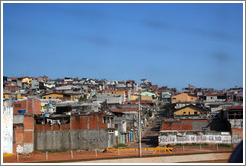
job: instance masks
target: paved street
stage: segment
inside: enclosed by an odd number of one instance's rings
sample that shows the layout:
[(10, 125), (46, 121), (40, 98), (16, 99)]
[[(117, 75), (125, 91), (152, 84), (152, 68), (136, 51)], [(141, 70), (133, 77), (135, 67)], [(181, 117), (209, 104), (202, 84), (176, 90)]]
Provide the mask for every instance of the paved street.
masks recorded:
[[(154, 118), (152, 119), (151, 120), (150, 125), (145, 132), (142, 137), (142, 148), (157, 147), (158, 145), (158, 135), (160, 127), (160, 118)], [(137, 140), (136, 142), (134, 142), (128, 143), (128, 147), (131, 148), (138, 148), (139, 144)]]

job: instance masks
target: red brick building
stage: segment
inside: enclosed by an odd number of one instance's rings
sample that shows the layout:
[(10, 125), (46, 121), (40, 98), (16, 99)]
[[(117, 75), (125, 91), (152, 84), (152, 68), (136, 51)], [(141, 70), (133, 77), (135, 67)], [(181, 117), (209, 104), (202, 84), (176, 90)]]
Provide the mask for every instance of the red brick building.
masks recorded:
[(27, 98), (29, 99), (18, 101), (13, 103), (13, 112), (14, 116), (13, 127), (13, 152), (16, 153), (16, 149), (19, 145), (23, 148), (23, 152), (26, 153), (32, 152), (34, 148), (34, 114), (41, 114), (41, 103), (39, 99), (33, 98)]
[(105, 112), (97, 112), (84, 115), (53, 115), (49, 117), (35, 116), (35, 125), (34, 140), (35, 138), (34, 147), (35, 150), (55, 150), (88, 149), (99, 148), (103, 149), (107, 147), (114, 146), (116, 142), (114, 135), (114, 129), (115, 127), (113, 121), (113, 115), (110, 115)]

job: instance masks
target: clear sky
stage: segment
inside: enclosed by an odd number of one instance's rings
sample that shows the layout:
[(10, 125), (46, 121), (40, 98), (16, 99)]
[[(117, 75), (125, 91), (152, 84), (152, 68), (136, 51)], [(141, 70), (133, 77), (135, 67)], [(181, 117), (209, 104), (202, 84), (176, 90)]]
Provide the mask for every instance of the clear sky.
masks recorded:
[(212, 87), (216, 89), (230, 88), (236, 86), (243, 86), (243, 4), (221, 3), (207, 3), (203, 4), (185, 3), (160, 3), (156, 4), (144, 3), (128, 3), (122, 4), (116, 3), (108, 4), (92, 3), (88, 4), (82, 3), (70, 4), (66, 3), (60, 4), (31, 4), (25, 3), (21, 4), (5, 3), (3, 7), (3, 74), (10, 77), (19, 76), (26, 76), (35, 77), (45, 75), (53, 79), (67, 77), (90, 78), (113, 80), (124, 80), (133, 79), (139, 83), (141, 78), (146, 78), (154, 84), (161, 86), (175, 87), (179, 89), (191, 84), (197, 87)]

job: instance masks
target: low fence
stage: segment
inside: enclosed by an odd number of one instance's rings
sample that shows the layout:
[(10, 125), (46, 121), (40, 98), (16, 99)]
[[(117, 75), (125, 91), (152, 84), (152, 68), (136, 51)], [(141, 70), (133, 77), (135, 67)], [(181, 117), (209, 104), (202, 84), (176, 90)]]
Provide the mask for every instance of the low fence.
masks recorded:
[[(106, 148), (106, 150), (100, 150), (96, 149), (92, 150), (75, 150), (60, 152), (56, 152), (44, 151), (42, 152), (38, 151), (28, 154), (18, 154), (20, 155), (13, 154), (13, 156), (3, 157), (3, 162), (6, 163), (26, 162), (47, 162), (52, 161), (57, 162), (55, 161), (74, 160), (90, 160), (98, 158), (102, 158), (107, 159), (105, 158), (120, 157), (139, 157), (139, 148)], [(154, 148), (141, 148), (142, 156), (161, 155), (165, 154), (166, 155), (177, 154), (198, 153), (211, 152), (209, 153), (216, 152), (226, 152), (231, 151), (237, 146), (233, 147), (231, 145), (223, 144), (177, 144), (179, 145), (165, 146), (163, 147), (159, 146)]]
[(236, 147), (231, 144), (199, 144), (193, 143), (191, 144), (178, 144), (174, 146), (173, 145), (174, 149), (173, 151), (177, 153), (191, 153), (208, 152), (215, 152), (232, 151)]
[[(153, 148), (145, 148), (141, 150), (143, 151), (147, 151), (147, 152), (151, 151), (155, 151), (153, 153), (154, 155), (157, 151), (158, 149), (159, 153), (159, 155), (162, 149), (165, 153), (165, 155), (167, 151), (170, 153), (172, 153), (172, 150), (175, 149), (171, 147), (171, 148), (165, 146), (163, 147), (157, 146), (159, 147)], [(119, 153), (121, 151), (139, 151), (139, 148), (129, 148), (131, 149), (123, 148), (116, 148), (118, 149), (108, 148), (107, 146), (106, 150), (109, 151), (117, 151)]]

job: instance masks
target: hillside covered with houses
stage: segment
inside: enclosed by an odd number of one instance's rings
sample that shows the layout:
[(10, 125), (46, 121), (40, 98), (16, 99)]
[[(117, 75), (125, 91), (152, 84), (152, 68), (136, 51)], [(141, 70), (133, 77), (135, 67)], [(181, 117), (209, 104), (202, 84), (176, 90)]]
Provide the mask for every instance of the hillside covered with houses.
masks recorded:
[(141, 83), (137, 84), (135, 80), (111, 81), (103, 79), (73, 78), (67, 77), (60, 79), (51, 79), (47, 76), (35, 77), (7, 77), (3, 76), (3, 115), (6, 120), (3, 124), (4, 139), (6, 143), (3, 151), (15, 153), (19, 146), (25, 154), (36, 150), (41, 151), (49, 150), (51, 151), (77, 149), (103, 149), (116, 146), (120, 144), (125, 144), (138, 141), (139, 133), (140, 128), (142, 133), (151, 125), (149, 120), (161, 119), (161, 124), (159, 128), (158, 141), (159, 145), (200, 142), (207, 143), (224, 143), (228, 144), (241, 142), (243, 134), (243, 87), (234, 87), (222, 90), (218, 90), (211, 88), (200, 88), (190, 85), (184, 88), (180, 92), (175, 88), (170, 88), (166, 86), (159, 87), (146, 79), (141, 79)]

